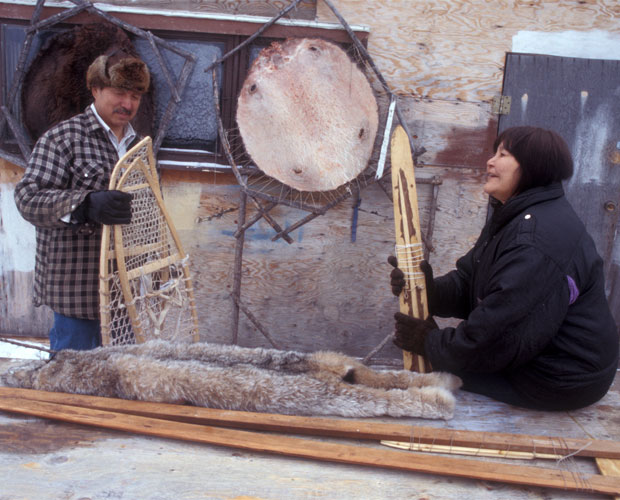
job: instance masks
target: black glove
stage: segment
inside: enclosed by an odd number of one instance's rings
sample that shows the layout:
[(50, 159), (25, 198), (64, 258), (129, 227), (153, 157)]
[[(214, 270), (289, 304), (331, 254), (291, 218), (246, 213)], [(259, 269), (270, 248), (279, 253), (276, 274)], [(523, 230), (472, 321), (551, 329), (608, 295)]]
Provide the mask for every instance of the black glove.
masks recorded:
[[(420, 264), (420, 270), (424, 273), (427, 298), (428, 304), (430, 310), (431, 303), (434, 303), (434, 296), (435, 292), (434, 281), (434, 276), (432, 266), (424, 259)], [(431, 312), (432, 315), (432, 309)]]
[(394, 317), (396, 321), (393, 343), (403, 350), (424, 356), (425, 354), (425, 341), (427, 336), (430, 331), (439, 328), (431, 315), (427, 320), (418, 319), (399, 312), (397, 312)]
[[(395, 296), (399, 296), (406, 284), (404, 274), (400, 268), (398, 268), (397, 258), (393, 256), (388, 256), (388, 263), (394, 267), (390, 275), (390, 284), (392, 288), (392, 292)], [(426, 290), (429, 301), (434, 292), (434, 279), (432, 267), (425, 259), (420, 264), (420, 270), (424, 273)]]
[(88, 194), (84, 201), (78, 209), (82, 208), (87, 220), (93, 222), (110, 225), (117, 224), (128, 224), (131, 220), (131, 201), (133, 197), (131, 194), (122, 192), (117, 190), (109, 190), (107, 191), (98, 191)]
[(390, 284), (392, 289), (392, 293), (396, 296), (399, 296), (406, 284), (402, 270), (398, 268), (397, 258), (394, 256), (388, 256), (388, 263), (394, 267), (390, 274)]

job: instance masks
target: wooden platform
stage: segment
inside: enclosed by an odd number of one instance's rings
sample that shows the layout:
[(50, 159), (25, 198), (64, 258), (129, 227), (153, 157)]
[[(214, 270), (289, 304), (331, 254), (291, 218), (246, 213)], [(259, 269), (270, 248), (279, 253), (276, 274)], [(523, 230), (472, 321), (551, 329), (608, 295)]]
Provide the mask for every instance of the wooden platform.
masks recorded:
[[(343, 500), (412, 498), (419, 499), (570, 499), (607, 498), (587, 491), (580, 493), (462, 479), (444, 476), (404, 472), (291, 458), (105, 430), (0, 412), (0, 500), (100, 499), (107, 498), (148, 500), (239, 499), (293, 499), (318, 498)], [(460, 429), (581, 438), (592, 438), (620, 441), (620, 377), (616, 378), (613, 388), (600, 403), (579, 411), (554, 413), (526, 411), (495, 402), (480, 396), (459, 392), (455, 418), (448, 422), (417, 419), (367, 419), (371, 421)], [(576, 473), (598, 473), (594, 459), (571, 457), (559, 462), (551, 460), (496, 460), (517, 465), (537, 465), (548, 468), (560, 468)], [(0, 372), (21, 361), (0, 358)], [(385, 449), (377, 443), (346, 441), (346, 443)]]

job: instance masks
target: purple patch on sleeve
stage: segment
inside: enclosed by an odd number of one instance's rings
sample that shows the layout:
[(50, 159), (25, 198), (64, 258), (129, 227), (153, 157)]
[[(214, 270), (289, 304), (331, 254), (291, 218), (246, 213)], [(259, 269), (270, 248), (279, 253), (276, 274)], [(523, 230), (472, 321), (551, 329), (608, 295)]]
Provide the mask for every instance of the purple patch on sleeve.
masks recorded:
[(571, 276), (567, 275), (566, 277), (568, 282), (569, 292), (569, 305), (571, 305), (576, 301), (579, 296), (579, 290), (574, 280)]

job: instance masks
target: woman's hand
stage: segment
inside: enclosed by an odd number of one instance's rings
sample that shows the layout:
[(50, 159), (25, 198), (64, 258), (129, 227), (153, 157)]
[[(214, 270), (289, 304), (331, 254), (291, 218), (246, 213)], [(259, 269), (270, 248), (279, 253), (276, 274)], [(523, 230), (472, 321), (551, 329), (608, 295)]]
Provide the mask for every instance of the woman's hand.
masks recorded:
[(394, 317), (396, 321), (393, 343), (403, 350), (424, 356), (425, 354), (425, 343), (427, 335), (430, 331), (439, 328), (431, 315), (427, 320), (418, 319), (399, 312), (397, 312)]
[[(394, 267), (390, 274), (390, 284), (392, 289), (392, 293), (396, 296), (399, 296), (406, 284), (405, 276), (402, 270), (398, 266), (398, 262), (396, 256), (388, 256), (388, 263)], [(425, 277), (425, 284), (428, 300), (434, 294), (434, 278), (432, 266), (425, 260), (420, 262), (420, 269), (423, 273)]]
[(401, 269), (398, 268), (397, 258), (394, 256), (388, 256), (388, 263), (394, 267), (390, 274), (390, 284), (392, 289), (392, 293), (396, 296), (399, 296), (406, 284), (404, 274)]

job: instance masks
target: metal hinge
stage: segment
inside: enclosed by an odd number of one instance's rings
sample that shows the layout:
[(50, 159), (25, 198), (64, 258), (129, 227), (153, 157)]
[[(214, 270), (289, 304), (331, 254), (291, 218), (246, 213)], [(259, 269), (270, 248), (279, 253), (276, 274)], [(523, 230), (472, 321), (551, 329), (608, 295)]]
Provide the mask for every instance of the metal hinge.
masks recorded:
[(510, 113), (511, 101), (511, 96), (495, 96), (492, 101), (492, 114), (506, 115)]

